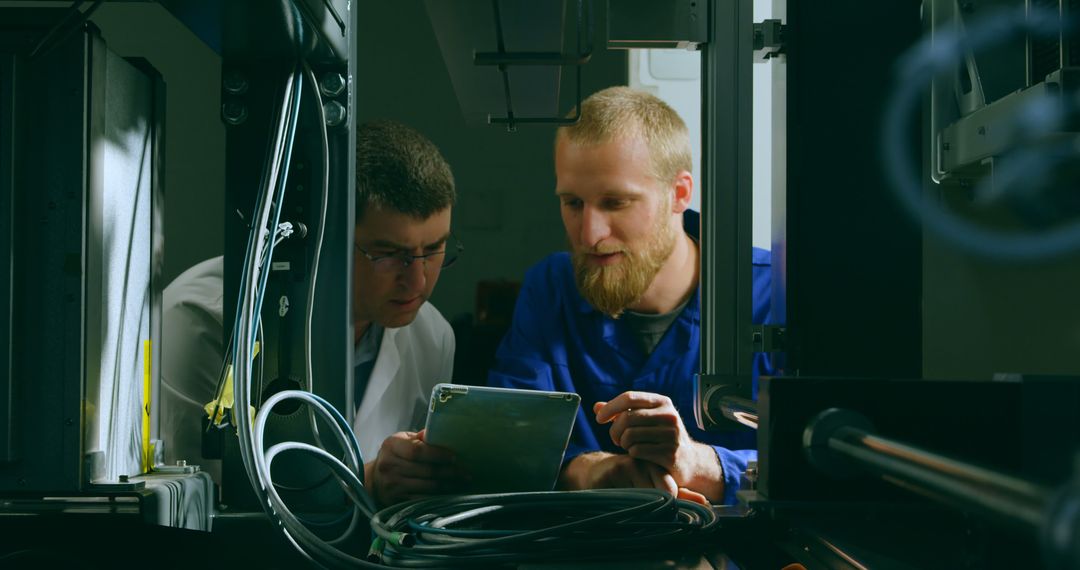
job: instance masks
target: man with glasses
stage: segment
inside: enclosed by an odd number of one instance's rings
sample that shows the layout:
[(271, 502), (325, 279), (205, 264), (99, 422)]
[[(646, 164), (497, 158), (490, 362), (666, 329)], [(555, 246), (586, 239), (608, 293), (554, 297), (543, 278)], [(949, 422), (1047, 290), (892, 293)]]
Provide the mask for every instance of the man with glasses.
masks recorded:
[(463, 249), (450, 231), (455, 192), (451, 169), (434, 145), (413, 129), (394, 122), (380, 121), (360, 125), (357, 134), (357, 189), (353, 285), (354, 381), (351, 392), (356, 415), (353, 427), (365, 459), (365, 479), (376, 500), (383, 506), (412, 498), (454, 491), (463, 485), (467, 476), (455, 467), (450, 452), (424, 443), (422, 433), (431, 389), (436, 383), (451, 381), (455, 342), (451, 326), (428, 301), (442, 270), (454, 262)]
[[(556, 192), (571, 251), (550, 255), (528, 271), (518, 299), (511, 328), (498, 349), (488, 383), (498, 386), (564, 391), (580, 393), (582, 404), (565, 457), (559, 484), (568, 489), (615, 487), (655, 487), (691, 500), (731, 503), (748, 460), (756, 457), (754, 433), (716, 434), (697, 429), (694, 419), (694, 376), (700, 360), (699, 215), (689, 208), (694, 186), (688, 130), (673, 109), (652, 95), (618, 86), (598, 92), (582, 102), (580, 123), (558, 129), (555, 147)], [(763, 323), (769, 313), (769, 254), (763, 250), (753, 250), (754, 322)], [(766, 371), (765, 357), (756, 355), (755, 370)]]
[[(443, 268), (453, 264), (463, 249), (450, 232), (451, 212), (456, 195), (450, 168), (433, 143), (411, 128), (393, 122), (381, 121), (359, 125), (357, 145), (357, 184), (353, 287), (354, 373), (348, 393), (356, 414), (353, 426), (365, 460), (365, 481), (379, 503), (389, 505), (408, 498), (451, 491), (461, 485), (464, 475), (454, 468), (448, 451), (424, 444), (421, 433), (431, 389), (436, 383), (451, 380), (455, 341), (451, 326), (428, 301)], [(222, 341), (222, 305), (223, 257), (216, 257), (187, 270), (164, 290), (165, 337), (162, 430), (169, 440), (165, 450), (170, 462), (182, 459), (205, 464), (220, 483), (219, 462), (201, 458), (201, 425), (205, 404), (214, 398), (225, 346)]]

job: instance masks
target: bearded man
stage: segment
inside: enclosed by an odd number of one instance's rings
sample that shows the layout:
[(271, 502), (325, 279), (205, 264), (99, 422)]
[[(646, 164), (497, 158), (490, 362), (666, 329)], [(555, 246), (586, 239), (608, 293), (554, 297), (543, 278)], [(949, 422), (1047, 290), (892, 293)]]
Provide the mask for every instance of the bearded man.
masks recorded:
[[(699, 214), (689, 209), (694, 186), (688, 129), (676, 112), (653, 95), (616, 86), (594, 94), (582, 103), (580, 122), (558, 129), (555, 142), (556, 191), (571, 251), (552, 254), (529, 270), (516, 305), (511, 328), (499, 347), (488, 384), (496, 386), (577, 392), (583, 400), (560, 475), (561, 489), (627, 487), (657, 488), (702, 502), (733, 504), (741, 473), (756, 456), (754, 433), (710, 433), (697, 429), (694, 420), (694, 376), (700, 364)], [(764, 323), (769, 312), (769, 254), (763, 250), (753, 251), (754, 323)], [(755, 355), (755, 373), (768, 371), (764, 355)]]

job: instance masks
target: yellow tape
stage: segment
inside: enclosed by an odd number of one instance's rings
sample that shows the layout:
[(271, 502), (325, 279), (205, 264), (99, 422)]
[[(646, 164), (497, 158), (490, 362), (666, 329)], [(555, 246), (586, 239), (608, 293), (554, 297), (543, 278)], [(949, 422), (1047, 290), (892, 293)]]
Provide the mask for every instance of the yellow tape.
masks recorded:
[(152, 470), (153, 462), (150, 438), (151, 380), (151, 340), (144, 340), (144, 400), (142, 424), (143, 472), (148, 473)]
[[(232, 364), (227, 364), (226, 373), (223, 389), (219, 399), (216, 399), (204, 405), (204, 410), (213, 425), (220, 426), (224, 418), (224, 414), (232, 409), (234, 405), (233, 376), (233, 371)], [(260, 352), (260, 343), (256, 340), (252, 356), (253, 360)], [(254, 414), (254, 407), (249, 405), (249, 413)]]

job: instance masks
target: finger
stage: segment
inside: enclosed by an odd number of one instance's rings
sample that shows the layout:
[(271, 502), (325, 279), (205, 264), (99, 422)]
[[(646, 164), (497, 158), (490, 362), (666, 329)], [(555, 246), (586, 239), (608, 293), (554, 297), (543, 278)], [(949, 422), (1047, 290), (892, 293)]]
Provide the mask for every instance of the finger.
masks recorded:
[(405, 461), (417, 463), (450, 464), (454, 463), (455, 458), (453, 453), (445, 448), (426, 444), (422, 441), (416, 438), (408, 440), (397, 440), (393, 442), (390, 449), (392, 454)]
[(626, 431), (636, 427), (652, 428), (656, 427), (677, 430), (673, 432), (677, 439), (680, 420), (675, 412), (665, 413), (655, 410), (635, 410), (619, 414), (613, 421), (609, 432), (615, 444), (625, 448), (627, 444), (623, 440)]
[(690, 501), (708, 506), (709, 502), (704, 495), (695, 491), (685, 488), (679, 487), (676, 497), (679, 499)]
[(610, 420), (613, 415), (631, 410), (671, 406), (671, 401), (668, 397), (658, 394), (647, 392), (628, 391), (617, 396), (595, 411), (598, 423), (605, 423)]
[(447, 463), (439, 464), (407, 461), (396, 459), (383, 462), (379, 467), (381, 473), (389, 476), (406, 477), (421, 479), (460, 479), (464, 477), (455, 465)]
[(638, 460), (654, 464), (668, 471), (677, 471), (675, 460), (675, 446), (664, 444), (642, 444), (633, 446), (627, 450), (629, 455)]
[[(596, 416), (602, 408), (603, 409), (607, 402), (598, 402), (593, 405), (593, 412)], [(609, 422), (613, 420), (618, 417), (618, 413), (609, 417), (607, 417), (601, 421), (597, 415), (597, 423), (601, 424)]]
[(665, 491), (671, 495), (676, 496), (678, 491), (678, 487), (672, 476), (664, 470), (657, 466), (653, 465), (648, 465), (651, 479), (654, 487), (661, 490)]
[[(621, 432), (615, 443), (621, 447), (628, 450), (633, 446), (651, 444), (674, 446), (678, 441), (678, 431), (673, 427), (631, 427)], [(611, 429), (614, 435), (615, 430)]]
[(627, 471), (632, 487), (637, 488), (652, 488), (654, 487), (650, 471), (650, 464), (634, 461), (627, 464)]
[(454, 464), (456, 461), (456, 456), (452, 451), (444, 447), (432, 445), (416, 440), (415, 453), (414, 457), (416, 461), (440, 464)]

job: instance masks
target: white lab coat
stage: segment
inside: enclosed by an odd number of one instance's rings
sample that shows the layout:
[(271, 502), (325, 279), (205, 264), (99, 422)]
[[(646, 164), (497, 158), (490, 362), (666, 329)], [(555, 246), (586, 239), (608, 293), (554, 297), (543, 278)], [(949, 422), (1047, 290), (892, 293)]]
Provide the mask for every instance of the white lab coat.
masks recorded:
[(163, 331), (162, 348), (163, 365), (159, 395), (160, 432), (164, 445), (165, 464), (173, 464), (178, 460), (184, 460), (209, 472), (216, 482), (221, 483), (220, 460), (203, 459), (201, 451), (203, 406), (214, 398), (225, 350), (223, 335), (223, 258), (219, 256), (202, 262), (186, 270), (164, 289), (162, 308)]
[(382, 443), (389, 435), (401, 431), (417, 431), (424, 426), (431, 390), (438, 382), (450, 382), (452, 378), (455, 337), (449, 324), (434, 306), (425, 302), (412, 323), (403, 327), (385, 329), (377, 357), (363, 398), (354, 418), (353, 425), (365, 463), (374, 460)]

